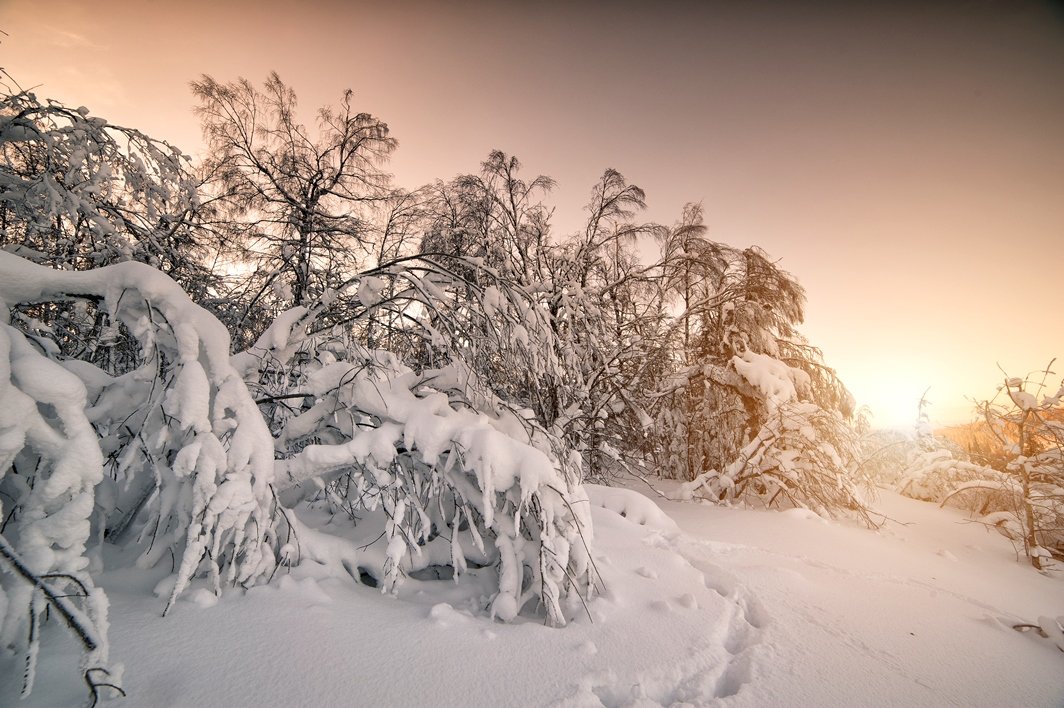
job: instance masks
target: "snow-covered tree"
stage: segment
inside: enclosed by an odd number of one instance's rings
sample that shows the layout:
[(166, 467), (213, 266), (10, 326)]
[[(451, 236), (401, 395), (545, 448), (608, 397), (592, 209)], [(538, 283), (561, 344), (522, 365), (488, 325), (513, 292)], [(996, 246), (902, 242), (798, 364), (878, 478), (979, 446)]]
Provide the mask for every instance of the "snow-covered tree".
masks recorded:
[(146, 262), (179, 282), (187, 291), (200, 293), (211, 275), (204, 265), (206, 246), (194, 228), (199, 199), (187, 156), (166, 142), (153, 139), (137, 130), (109, 124), (105, 119), (93, 116), (86, 107), (70, 108), (52, 100), (42, 101), (33, 92), (4, 88), (0, 100), (0, 245), (36, 262), (67, 270), (82, 270), (128, 260)]
[[(197, 301), (210, 305), (220, 279), (210, 269), (212, 235), (202, 228), (204, 211), (188, 159), (177, 148), (130, 128), (112, 125), (83, 108), (69, 108), (55, 101), (39, 99), (33, 92), (4, 88), (0, 100), (0, 246), (38, 263), (65, 270), (83, 270), (130, 260), (147, 263), (175, 279)], [(74, 307), (60, 303), (44, 303), (22, 309), (18, 314), (55, 333), (53, 339), (67, 355), (90, 359), (114, 373), (129, 364), (134, 352), (120, 349), (116, 323), (89, 301)]]
[[(469, 567), (488, 568), (497, 576), (490, 606), (492, 615), (509, 621), (526, 605), (541, 607), (549, 624), (564, 624), (569, 600), (587, 597), (596, 584), (589, 554), (591, 529), (580, 484), (579, 458), (537, 421), (533, 413), (499, 397), (471, 366), (486, 356), (502, 356), (536, 372), (551, 353), (549, 331), (537, 333), (543, 324), (520, 290), (485, 272), (470, 280), (424, 256), (383, 264), (361, 275), (353, 285), (363, 308), (348, 330), (331, 327), (315, 331), (315, 311), (299, 308), (277, 319), (256, 345), (237, 357), (254, 389), (264, 392), (263, 405), (284, 407), (271, 411), (279, 457), (278, 484), (283, 502), (298, 488), (312, 499), (322, 494), (380, 542), (357, 553), (352, 545), (345, 560), (366, 582), (394, 591), (405, 577), (433, 566), (458, 579)], [(434, 354), (414, 357), (419, 369), (409, 368), (395, 352), (368, 349), (349, 334), (361, 331), (359, 321), (389, 322), (388, 313)], [(468, 338), (470, 330), (498, 332), (495, 338), (477, 342)], [(479, 264), (465, 258), (463, 273), (481, 271)]]
[(422, 245), (422, 252), (481, 258), (484, 265), (523, 285), (540, 282), (544, 271), (544, 258), (550, 250), (550, 211), (541, 200), (556, 185), (551, 178), (539, 174), (528, 182), (520, 176), (521, 164), (517, 158), (495, 149), (482, 164), (480, 174), (461, 175), (449, 183), (436, 185), (437, 196), (434, 222)]
[[(479, 349), (476, 356), (463, 355), (463, 360), (499, 397), (514, 406), (530, 408), (540, 423), (550, 429), (560, 413), (559, 388), (566, 373), (559, 357), (561, 350), (547, 305), (552, 287), (546, 269), (553, 247), (549, 237), (549, 211), (540, 200), (554, 184), (548, 177), (538, 176), (528, 182), (520, 177), (520, 161), (499, 151), (492, 151), (478, 175), (462, 175), (448, 183), (436, 183), (430, 205), (429, 228), (420, 245), (420, 253), (446, 269), (465, 283), (464, 299), (477, 304), (471, 308), (461, 304), (447, 320), (449, 327), (461, 322), (464, 342)], [(508, 300), (522, 303), (513, 313), (519, 323), (510, 343), (499, 340), (500, 329), (494, 320), (500, 303)], [(534, 363), (506, 356), (505, 348), (528, 347), (529, 342), (538, 353)], [(502, 349), (493, 348), (491, 342), (498, 342)]]
[(605, 479), (623, 469), (641, 468), (646, 454), (646, 433), (650, 423), (645, 396), (656, 388), (655, 376), (667, 357), (668, 337), (661, 337), (667, 323), (661, 289), (648, 268), (638, 260), (635, 247), (639, 239), (653, 234), (658, 227), (636, 218), (646, 208), (645, 193), (615, 169), (607, 169), (591, 191), (584, 230), (560, 240), (550, 255), (546, 282), (551, 286), (545, 303), (560, 347), (560, 357), (567, 373), (553, 397), (559, 404), (556, 426), (584, 456), (586, 473), (590, 479)]
[(931, 421), (929, 408), (932, 404), (928, 397), (929, 388), (923, 392), (918, 404), (918, 413), (915, 428), (916, 441), (919, 448), (926, 452), (933, 451), (940, 447), (935, 438), (933, 427)]
[(820, 351), (807, 343), (796, 328), (803, 318), (804, 293), (800, 285), (757, 248), (738, 249), (706, 239), (701, 210), (689, 204), (677, 225), (661, 233), (663, 280), (682, 308), (673, 327), (677, 343), (673, 372), (665, 377), (654, 407), (655, 454), (662, 474), (691, 481), (688, 491), (716, 499), (757, 498), (768, 504), (791, 503), (829, 513), (842, 509), (863, 511), (863, 501), (851, 475), (858, 465), (857, 434), (852, 424), (853, 400), (832, 369), (824, 364)]
[[(645, 371), (659, 365), (662, 342), (656, 335), (665, 317), (657, 287), (637, 258), (633, 247), (638, 237), (652, 233), (655, 227), (634, 217), (645, 208), (645, 194), (614, 169), (607, 170), (593, 188), (583, 231), (560, 237), (550, 234), (549, 210), (541, 201), (554, 183), (542, 175), (527, 181), (520, 175), (520, 161), (497, 150), (489, 156), (480, 175), (462, 176), (448, 184), (437, 184), (432, 226), (422, 243), (422, 252), (448, 258), (471, 258), (521, 293), (538, 319), (544, 317), (549, 330), (540, 334), (552, 351), (547, 368), (514, 368), (506, 357), (485, 358), (473, 366), (501, 398), (532, 410), (537, 420), (581, 454), (586, 475), (599, 479), (642, 456), (642, 432), (649, 420), (640, 401), (641, 392), (654, 387), (645, 380)], [(476, 272), (456, 262), (452, 268), (475, 280)]]

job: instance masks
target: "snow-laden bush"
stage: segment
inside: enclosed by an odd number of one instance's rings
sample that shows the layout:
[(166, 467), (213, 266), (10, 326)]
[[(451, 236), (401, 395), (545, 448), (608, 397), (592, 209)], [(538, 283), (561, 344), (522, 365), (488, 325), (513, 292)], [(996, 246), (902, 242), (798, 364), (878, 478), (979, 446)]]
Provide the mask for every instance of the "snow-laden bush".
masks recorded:
[(807, 508), (825, 516), (854, 511), (867, 520), (865, 495), (853, 474), (857, 460), (856, 434), (839, 411), (828, 410), (802, 397), (808, 394), (809, 378), (805, 373), (774, 358), (747, 350), (732, 359), (731, 366), (745, 381), (761, 409), (759, 417), (764, 421), (731, 462), (721, 470), (710, 469), (680, 487), (684, 497), (698, 496), (719, 501), (734, 499), (759, 502), (769, 506), (791, 506)]
[(753, 501), (769, 506), (806, 508), (824, 516), (834, 516), (841, 512), (855, 512), (866, 518), (867, 493), (852, 477), (854, 464), (852, 432), (837, 413), (826, 411), (812, 403), (796, 401), (783, 404), (773, 412), (735, 460), (722, 471), (709, 470), (681, 487), (684, 497), (702, 497), (718, 501), (736, 500)]
[(86, 416), (86, 391), (78, 378), (41, 354), (22, 333), (5, 324), (0, 324), (0, 519), (0, 567), (9, 572), (0, 573), (0, 645), (26, 654), (23, 695), (32, 691), (43, 618), (49, 606), (61, 616), (85, 648), (82, 669), (91, 683), (108, 674), (107, 601), (102, 591), (95, 587), (88, 570), (87, 544), (94, 501), (94, 488), (103, 478), (103, 461), (96, 434)]
[[(251, 583), (270, 574), (275, 566), (275, 503), (270, 485), (274, 474), (271, 436), (239, 373), (230, 363), (228, 334), (210, 314), (193, 304), (172, 280), (146, 265), (126, 262), (86, 272), (53, 271), (0, 251), (0, 298), (5, 314), (16, 305), (90, 299), (136, 339), (141, 353), (137, 367), (115, 378), (85, 362), (52, 360), (57, 348), (46, 328), (25, 335), (4, 325), (7, 375), (0, 378), (4, 393), (0, 490), (13, 501), (4, 525), (5, 545), (36, 578), (69, 578), (80, 583), (95, 609), (106, 607), (89, 582), (75, 575), (91, 568), (86, 541), (97, 547), (103, 541), (142, 548), (136, 565), (150, 567), (165, 559), (175, 564), (177, 579), (165, 610), (169, 609), (193, 577), (205, 571), (217, 593), (223, 583)], [(6, 644), (13, 645), (28, 603), (38, 617), (43, 606), (33, 585), (8, 596), (3, 608)]]
[[(861, 461), (859, 466), (862, 473), (868, 477), (875, 486), (885, 488), (896, 489), (913, 458), (915, 443), (912, 434), (904, 430), (890, 429), (866, 429), (860, 430), (859, 445)], [(865, 419), (864, 423), (870, 427), (869, 421)]]
[[(951, 494), (976, 481), (988, 482), (987, 489), (993, 486), (998, 493), (1006, 493), (1000, 488), (1009, 484), (1008, 475), (986, 466), (957, 458), (952, 451), (942, 448), (916, 453), (903, 471), (897, 485), (898, 492), (916, 499), (941, 503)], [(993, 499), (996, 494), (990, 494), (987, 498), (979, 500), (972, 496), (965, 500), (971, 511), (978, 511), (984, 514), (994, 507), (1000, 507), (1002, 501)]]
[(918, 455), (906, 471), (899, 485), (900, 492), (919, 499), (957, 505), (979, 515), (981, 522), (995, 526), (1019, 545), (1035, 567), (1042, 569), (1053, 557), (1064, 560), (1064, 384), (1056, 390), (1046, 384), (1051, 370), (1047, 369), (1025, 378), (1008, 378), (998, 390), (998, 398), (982, 402), (978, 407), (985, 421), (985, 430), (995, 438), (999, 449), (991, 458), (1003, 461), (992, 467), (957, 459), (945, 449), (934, 450)]
[[(1034, 530), (1033, 536), (1037, 539), (1034, 555), (1025, 550), (1031, 557), (1051, 557), (1054, 550), (1060, 555), (1064, 535), (1058, 530), (1064, 527), (1064, 486), (1050, 478), (1025, 486), (1020, 467), (1024, 462), (1008, 465), (1005, 471), (963, 460), (956, 460), (948, 450), (937, 450), (919, 454), (905, 471), (897, 487), (901, 493), (916, 499), (959, 507), (975, 515), (980, 522), (994, 527), (1020, 547), (1027, 548), (1028, 527)], [(1025, 463), (1042, 467), (1047, 460), (1036, 458)], [(1026, 512), (1028, 505), (1031, 510), (1029, 523)]]
[[(511, 408), (489, 391), (461, 361), (415, 373), (390, 352), (368, 349), (350, 339), (332, 334), (306, 335), (314, 314), (300, 308), (278, 319), (254, 347), (236, 358), (254, 384), (288, 382), (289, 390), (266, 398), (263, 405), (295, 400), (284, 415), (273, 415), (279, 456), (277, 483), (282, 498), (322, 494), (347, 512), (379, 542), (362, 549), (348, 548), (343, 561), (384, 591), (396, 591), (405, 576), (432, 566), (457, 579), (471, 566), (492, 568), (497, 575), (490, 610), (492, 616), (509, 621), (527, 606), (541, 608), (549, 625), (564, 625), (567, 604), (586, 598), (595, 586), (589, 551), (592, 538), (586, 496), (578, 481), (580, 459), (556, 453), (564, 448), (526, 413)], [(312, 542), (297, 539), (313, 556)]]

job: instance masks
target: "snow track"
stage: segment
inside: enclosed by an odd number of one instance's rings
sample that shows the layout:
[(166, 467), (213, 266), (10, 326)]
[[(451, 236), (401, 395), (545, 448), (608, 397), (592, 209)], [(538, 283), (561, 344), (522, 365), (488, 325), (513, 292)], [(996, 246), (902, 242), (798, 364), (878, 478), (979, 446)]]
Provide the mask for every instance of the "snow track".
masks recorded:
[(1064, 582), (1038, 574), (1017, 559), (1005, 538), (970, 523), (958, 512), (884, 493), (877, 504), (893, 520), (878, 532), (847, 524), (826, 521), (803, 511), (759, 512), (663, 502), (662, 507), (684, 531), (677, 549), (697, 567), (701, 558), (708, 576), (726, 593), (740, 583), (758, 643), (748, 684), (727, 702), (733, 706), (823, 706), (1064, 705), (1064, 659), (1047, 639), (1027, 641), (1010, 627), (1021, 619), (1064, 608)]
[[(613, 669), (586, 677), (573, 705), (629, 706), (634, 705), (712, 705), (741, 693), (759, 669), (759, 657), (764, 653), (758, 637), (769, 619), (760, 602), (734, 575), (712, 562), (713, 546), (688, 537), (652, 501), (629, 490), (589, 486), (589, 496), (592, 503), (646, 529), (639, 553), (622, 549), (610, 558), (624, 557), (624, 567), (619, 560), (610, 562), (612, 573), (606, 575), (607, 586), (624, 581), (625, 572), (657, 581), (655, 591), (660, 592), (671, 585), (676, 589), (662, 597), (639, 598), (648, 604), (642, 621), (651, 620), (655, 626), (647, 629), (647, 635), (679, 632), (692, 634), (682, 656), (673, 662), (656, 662), (654, 668), (625, 675)], [(595, 514), (596, 529), (614, 521), (607, 512)], [(671, 569), (666, 576), (650, 569), (658, 564)], [(691, 581), (677, 588), (672, 581), (679, 575)], [(625, 588), (638, 585), (635, 578), (628, 578)], [(693, 611), (697, 617), (684, 617)], [(682, 626), (674, 626), (678, 618)]]

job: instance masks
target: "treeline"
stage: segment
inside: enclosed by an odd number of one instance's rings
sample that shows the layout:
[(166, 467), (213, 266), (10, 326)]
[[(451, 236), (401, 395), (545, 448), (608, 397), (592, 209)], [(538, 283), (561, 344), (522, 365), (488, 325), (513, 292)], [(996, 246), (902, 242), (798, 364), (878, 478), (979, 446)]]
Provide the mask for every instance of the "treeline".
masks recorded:
[[(588, 478), (602, 478), (621, 465), (646, 463), (665, 476), (688, 480), (728, 466), (771, 417), (773, 395), (763, 384), (774, 376), (761, 356), (786, 365), (774, 371), (804, 400), (847, 421), (853, 414), (851, 399), (831, 368), (796, 329), (803, 319), (804, 293), (799, 283), (757, 247), (739, 249), (709, 239), (700, 205), (690, 204), (670, 227), (641, 221), (646, 195), (616, 170), (608, 169), (590, 191), (584, 228), (579, 233), (553, 234), (546, 200), (555, 184), (548, 176), (523, 176), (518, 158), (494, 150), (476, 173), (406, 191), (393, 185), (384, 167), (397, 143), (381, 119), (356, 111), (349, 91), (337, 106), (320, 109), (313, 129), (299, 122), (295, 93), (274, 74), (259, 89), (244, 79), (224, 84), (206, 76), (192, 84), (208, 152), (197, 165), (169, 144), (25, 93), (7, 95), (4, 114), (37, 134), (4, 142), (4, 168), (17, 188), (0, 201), (0, 242), (8, 250), (54, 268), (75, 271), (133, 259), (157, 267), (227, 326), (238, 351), (252, 344), (277, 315), (295, 306), (317, 305), (316, 328), (343, 326), (369, 347), (386, 349), (417, 369), (459, 357), (502, 399), (533, 412), (536, 420), (566, 439), (581, 453)], [(96, 317), (91, 327), (69, 327), (60, 338), (67, 356), (123, 359), (105, 317)], [(430, 282), (462, 283), (464, 303), (438, 311)], [(654, 263), (640, 263), (635, 248), (639, 239), (656, 241), (660, 255)], [(492, 304), (501, 292), (522, 304), (504, 318)], [(748, 378), (733, 360), (752, 361)], [(374, 303), (363, 296), (379, 285)]]

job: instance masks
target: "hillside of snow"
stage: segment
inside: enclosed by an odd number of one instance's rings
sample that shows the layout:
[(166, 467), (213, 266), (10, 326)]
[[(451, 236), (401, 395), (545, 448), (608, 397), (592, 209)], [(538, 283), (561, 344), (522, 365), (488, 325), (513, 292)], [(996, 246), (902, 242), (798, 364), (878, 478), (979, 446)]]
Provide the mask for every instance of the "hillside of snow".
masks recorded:
[[(550, 629), (533, 620), (493, 623), (484, 608), (488, 590), (478, 583), (475, 569), (457, 585), (448, 579), (410, 578), (395, 598), (355, 582), (340, 565), (303, 563), (269, 585), (216, 597), (204, 587), (187, 592), (165, 619), (160, 615), (169, 591), (166, 567), (148, 578), (143, 571), (121, 570), (101, 576), (110, 601), (112, 653), (125, 667), (123, 682), (129, 698), (110, 705), (145, 706), (541, 706), (904, 706), (1062, 706), (1064, 698), (1064, 639), (1012, 627), (1064, 616), (1064, 580), (1038, 573), (1017, 558), (1008, 540), (956, 512), (882, 491), (875, 507), (886, 520), (879, 531), (822, 519), (808, 511), (767, 512), (670, 501), (619, 488), (590, 487), (595, 539), (594, 556), (606, 589), (586, 607), (569, 608), (574, 620), (564, 628)], [(85, 696), (76, 671), (77, 652), (63, 632), (47, 635), (33, 694), (20, 703), (16, 681), (0, 686), (0, 705), (43, 706), (80, 705)], [(303, 518), (308, 525), (340, 525), (349, 521), (317, 512)], [(5, 658), (0, 675), (17, 676), (20, 668)]]

